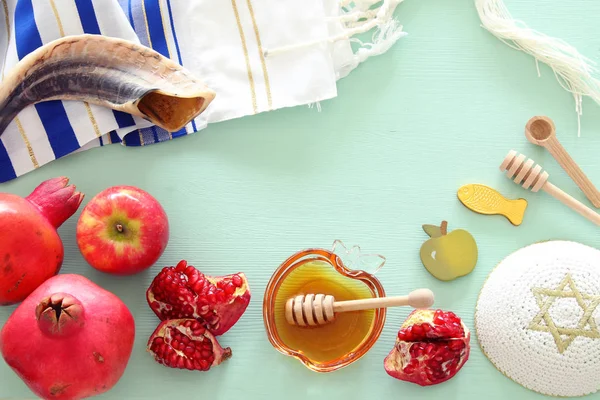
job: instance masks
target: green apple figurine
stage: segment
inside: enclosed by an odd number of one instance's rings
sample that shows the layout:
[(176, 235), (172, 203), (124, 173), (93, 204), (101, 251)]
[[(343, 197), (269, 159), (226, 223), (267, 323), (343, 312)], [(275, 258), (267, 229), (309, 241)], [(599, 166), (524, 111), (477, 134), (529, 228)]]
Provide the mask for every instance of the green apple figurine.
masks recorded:
[(423, 264), (428, 271), (436, 278), (443, 281), (449, 281), (468, 274), (473, 271), (476, 265), (478, 256), (478, 249), (475, 241), (472, 235), (464, 229), (458, 229), (447, 233), (447, 221), (443, 221), (439, 227), (434, 225), (423, 225), (423, 229), (431, 237), (420, 247), (420, 257)]

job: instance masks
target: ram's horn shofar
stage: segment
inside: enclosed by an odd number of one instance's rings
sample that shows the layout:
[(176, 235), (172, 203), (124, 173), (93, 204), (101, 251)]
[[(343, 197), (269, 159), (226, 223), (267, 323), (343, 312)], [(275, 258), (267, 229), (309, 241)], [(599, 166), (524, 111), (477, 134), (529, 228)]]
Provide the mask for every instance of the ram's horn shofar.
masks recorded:
[(0, 86), (0, 136), (21, 110), (32, 104), (52, 100), (71, 100), (82, 101), (107, 107), (141, 117), (170, 132), (178, 131), (205, 110), (215, 97), (215, 93), (183, 67), (149, 48), (129, 41), (100, 35), (78, 35), (65, 37), (48, 43), (29, 54), (17, 63), (8, 73)]

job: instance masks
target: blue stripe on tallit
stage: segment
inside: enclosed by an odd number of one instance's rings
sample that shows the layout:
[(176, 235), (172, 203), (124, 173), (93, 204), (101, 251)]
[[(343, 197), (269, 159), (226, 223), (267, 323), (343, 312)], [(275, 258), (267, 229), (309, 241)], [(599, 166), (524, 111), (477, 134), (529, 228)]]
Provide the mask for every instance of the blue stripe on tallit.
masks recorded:
[[(80, 148), (77, 138), (68, 118), (64, 106), (60, 100), (37, 103), (35, 107), (46, 132), (55, 157), (59, 158), (68, 154)], [(15, 27), (15, 37), (18, 57), (21, 59), (36, 49), (43, 45), (34, 17), (32, 0), (19, 0), (16, 6), (14, 15)]]
[[(91, 34), (96, 34), (100, 35), (101, 31), (97, 19), (93, 4), (90, 0), (75, 0), (75, 2), (77, 9), (84, 33)], [(135, 121), (131, 115), (117, 110), (113, 110), (114, 117), (120, 129), (121, 128), (135, 125)]]
[(0, 182), (3, 182), (17, 178), (16, 177), (16, 173), (13, 166), (7, 151), (1, 140), (0, 143)]
[(150, 129), (154, 138), (155, 142), (159, 142), (159, 135), (155, 126), (151, 126)]
[(182, 59), (178, 42), (174, 25), (170, 0), (167, 0), (167, 7), (169, 15), (169, 19), (172, 33), (176, 49), (179, 65), (183, 65)]
[(115, 110), (113, 110), (114, 116), (119, 128), (123, 128), (135, 125), (135, 122), (132, 115), (127, 113)]
[[(120, 4), (123, 11), (127, 14), (130, 24), (136, 33), (142, 44), (145, 44), (143, 39), (145, 35), (140, 35), (134, 22), (133, 11), (133, 6), (132, 4), (134, 0), (123, 0)], [(136, 130), (126, 134), (122, 141), (115, 132), (114, 137), (111, 131), (111, 139), (118, 137), (118, 142), (125, 146), (140, 146), (141, 142), (139, 136), (139, 132), (136, 128)], [(135, 11), (139, 11), (139, 8)]]
[[(163, 21), (161, 16), (159, 0), (140, 0), (144, 2), (146, 14), (146, 25), (152, 46), (153, 49), (165, 57), (170, 58), (168, 47), (164, 33)], [(152, 127), (152, 133), (155, 143), (170, 139), (169, 132), (163, 129)], [(143, 143), (147, 143), (145, 139)]]
[[(167, 0), (167, 6), (173, 39), (175, 44), (179, 64), (183, 66), (183, 64), (180, 50), (178, 42), (175, 28), (174, 24), (173, 17), (170, 0)], [(193, 131), (196, 133), (197, 129), (194, 118), (191, 122), (192, 123)], [(179, 132), (173, 133), (173, 137), (180, 137)], [(179, 134), (177, 136), (176, 133)]]
[(137, 129), (126, 135), (123, 141), (123, 144), (127, 146), (141, 146), (142, 144), (140, 138), (140, 131), (141, 130)]
[(164, 32), (163, 23), (160, 10), (159, 0), (144, 0), (147, 22), (146, 26), (148, 27), (152, 48), (165, 57), (170, 58), (170, 56)]
[(128, 0), (128, 15), (131, 26), (134, 27), (133, 17), (132, 10), (132, 0)]
[(101, 34), (100, 28), (94, 11), (93, 4), (90, 0), (75, 0), (75, 3), (83, 29), (84, 33), (93, 34)]
[(119, 135), (114, 130), (110, 132), (110, 139), (112, 143), (120, 143), (121, 141), (121, 139)]
[[(148, 32), (153, 49), (165, 57), (170, 59), (170, 54), (165, 35), (159, 0), (140, 0), (144, 2), (146, 21), (145, 27), (148, 27)], [(168, 140), (172, 137), (167, 130), (157, 127), (152, 127), (152, 131), (154, 139), (154, 143)], [(185, 132), (185, 128), (183, 128), (179, 131)], [(143, 144), (149, 144), (145, 139)]]
[[(122, 140), (115, 132), (111, 132), (111, 139), (114, 144), (118, 142), (126, 146), (139, 146), (140, 144), (139, 134), (138, 129), (126, 134)], [(133, 0), (119, 0), (119, 3), (123, 11), (128, 18), (130, 24), (133, 29), (143, 45), (144, 43), (143, 39), (144, 35), (140, 35), (140, 32), (138, 32), (138, 28), (134, 22), (133, 11)], [(120, 122), (117, 120), (120, 126)], [(126, 127), (130, 125), (125, 125)]]
[(187, 135), (187, 131), (184, 129), (181, 130), (176, 132), (173, 132), (171, 137), (176, 138)]
[(142, 8), (142, 0), (129, 0), (127, 7), (127, 13), (130, 23), (134, 30), (141, 44), (145, 46), (150, 46), (148, 39), (148, 33), (146, 29), (144, 15)]

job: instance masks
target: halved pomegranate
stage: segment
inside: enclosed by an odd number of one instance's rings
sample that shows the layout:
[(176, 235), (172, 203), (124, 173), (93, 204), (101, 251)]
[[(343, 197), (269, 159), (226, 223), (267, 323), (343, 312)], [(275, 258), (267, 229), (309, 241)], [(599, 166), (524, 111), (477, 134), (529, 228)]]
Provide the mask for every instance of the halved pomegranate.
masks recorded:
[(384, 361), (385, 370), (392, 377), (424, 386), (439, 384), (452, 378), (459, 371), (469, 358), (470, 348), (470, 332), (459, 317), (452, 312), (448, 311), (424, 309), (418, 309), (413, 311), (402, 325), (394, 347)]
[(161, 320), (185, 318), (193, 318), (204, 324), (213, 335), (218, 336), (226, 332), (238, 321), (245, 311), (250, 301), (251, 295), (248, 283), (244, 274), (240, 273), (217, 277), (206, 276), (182, 259), (175, 267), (165, 267), (154, 279), (147, 292), (147, 300), (150, 307)]
[(231, 357), (232, 353), (230, 348), (222, 348), (215, 337), (199, 322), (194, 319), (178, 319), (164, 321), (158, 326), (148, 341), (147, 349), (154, 357), (157, 362), (168, 367), (191, 370), (206, 371)]

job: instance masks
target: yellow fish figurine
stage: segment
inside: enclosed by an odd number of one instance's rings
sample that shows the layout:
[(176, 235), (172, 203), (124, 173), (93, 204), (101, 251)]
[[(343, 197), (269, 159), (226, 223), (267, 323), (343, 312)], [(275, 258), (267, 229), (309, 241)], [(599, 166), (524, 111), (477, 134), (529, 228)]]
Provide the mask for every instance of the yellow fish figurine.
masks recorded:
[(459, 188), (457, 195), (462, 204), (471, 210), (480, 214), (493, 215), (504, 215), (513, 225), (517, 226), (522, 223), (525, 211), (528, 204), (526, 200), (522, 198), (514, 200), (508, 199), (503, 196), (497, 191), (487, 186), (476, 184), (468, 184)]

